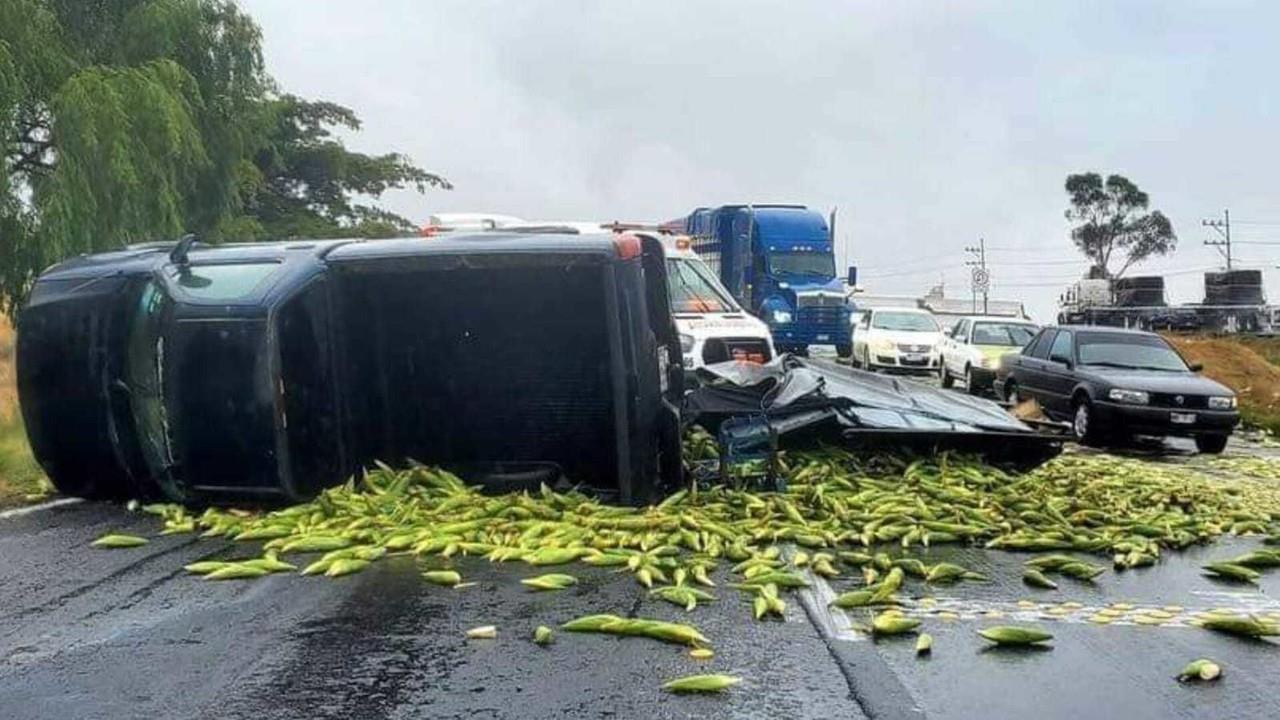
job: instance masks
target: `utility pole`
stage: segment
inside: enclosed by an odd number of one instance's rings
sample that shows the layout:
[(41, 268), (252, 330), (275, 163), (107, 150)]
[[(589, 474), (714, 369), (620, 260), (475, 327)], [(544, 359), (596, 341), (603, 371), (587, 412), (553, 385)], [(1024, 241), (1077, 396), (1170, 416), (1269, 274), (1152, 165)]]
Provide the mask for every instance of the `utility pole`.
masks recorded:
[(985, 262), (985, 239), (980, 237), (978, 246), (966, 246), (964, 251), (974, 256), (976, 260), (966, 261), (966, 265), (971, 267), (971, 292), (973, 300), (974, 311), (976, 315), (977, 295), (978, 291), (982, 291), (983, 304), (982, 314), (988, 314), (988, 296), (990, 281), (990, 275)]
[(1216, 247), (1225, 258), (1227, 271), (1232, 271), (1231, 233), (1230, 229), (1229, 210), (1224, 210), (1222, 220), (1202, 220), (1202, 226), (1213, 228), (1223, 239), (1211, 241), (1205, 240), (1203, 245)]

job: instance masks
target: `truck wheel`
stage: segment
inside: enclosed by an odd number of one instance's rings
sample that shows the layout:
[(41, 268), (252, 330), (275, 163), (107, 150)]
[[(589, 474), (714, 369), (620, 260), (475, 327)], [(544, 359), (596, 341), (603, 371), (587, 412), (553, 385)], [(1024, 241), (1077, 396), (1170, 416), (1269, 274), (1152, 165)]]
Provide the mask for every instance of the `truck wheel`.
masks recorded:
[(852, 343), (845, 343), (843, 344), (836, 344), (836, 350), (837, 356), (841, 358), (849, 358), (852, 354)]
[(1204, 435), (1195, 437), (1195, 442), (1197, 449), (1200, 453), (1213, 454), (1219, 454), (1223, 452), (1228, 442), (1228, 435)]

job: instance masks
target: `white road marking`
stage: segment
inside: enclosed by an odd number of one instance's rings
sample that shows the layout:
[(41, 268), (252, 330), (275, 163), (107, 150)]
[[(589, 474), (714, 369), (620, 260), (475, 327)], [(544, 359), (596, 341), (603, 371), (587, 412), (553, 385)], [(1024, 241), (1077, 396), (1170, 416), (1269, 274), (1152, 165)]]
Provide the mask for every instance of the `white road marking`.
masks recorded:
[[(824, 636), (847, 641), (859, 641), (868, 638), (865, 634), (854, 630), (852, 621), (844, 610), (830, 605), (838, 595), (825, 578), (814, 573), (808, 566), (802, 572), (810, 586), (798, 590), (799, 601)], [(794, 546), (787, 546), (784, 550), (783, 556), (790, 560), (795, 552)]]
[(866, 635), (853, 629), (852, 621), (844, 610), (830, 605), (838, 595), (826, 580), (806, 568), (804, 574), (810, 585), (806, 588), (801, 588), (798, 593), (800, 602), (825, 636), (848, 641), (866, 640)]
[[(936, 616), (940, 613), (952, 613), (955, 620), (969, 620), (1001, 618), (1025, 622), (1039, 622), (1088, 623), (1091, 616), (1113, 607), (1109, 605), (1086, 605), (1064, 608), (1060, 602), (1039, 602), (1033, 607), (1021, 607), (1017, 602), (976, 600), (939, 596), (934, 596), (927, 604), (918, 599), (904, 599), (899, 602), (906, 615), (921, 617)], [(1189, 620), (1214, 610), (1223, 610), (1242, 615), (1265, 613), (1280, 613), (1280, 603), (1261, 594), (1213, 593), (1222, 597), (1223, 602), (1198, 607), (1184, 606), (1170, 618), (1161, 620), (1159, 627), (1191, 627)], [(1116, 616), (1109, 625), (1141, 625), (1135, 620), (1150, 611), (1161, 611), (1164, 606), (1153, 603), (1130, 603), (1133, 607)]]
[(23, 507), (0, 512), (0, 520), (8, 519), (58, 507), (83, 502), (80, 498), (61, 498), (31, 506)]

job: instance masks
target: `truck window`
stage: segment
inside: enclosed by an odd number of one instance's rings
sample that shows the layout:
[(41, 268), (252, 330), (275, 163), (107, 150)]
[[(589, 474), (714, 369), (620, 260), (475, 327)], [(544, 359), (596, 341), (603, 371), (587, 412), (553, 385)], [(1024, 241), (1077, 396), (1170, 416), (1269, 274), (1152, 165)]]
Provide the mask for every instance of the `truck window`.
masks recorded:
[(205, 300), (231, 300), (247, 296), (280, 266), (277, 262), (266, 263), (245, 263), (187, 266), (178, 271), (175, 280), (185, 293), (194, 299)]
[(130, 320), (125, 371), (131, 407), (145, 459), (152, 472), (158, 475), (173, 464), (166, 428), (167, 424), (162, 396), (162, 385), (164, 353), (163, 318), (170, 302), (155, 281), (148, 281), (141, 291)]
[(698, 260), (676, 258), (667, 260), (668, 283), (673, 313), (721, 313), (738, 312), (739, 308), (727, 291), (720, 287), (708, 268)]
[(768, 258), (771, 275), (808, 275), (829, 278), (835, 276), (834, 258), (830, 255), (816, 252), (796, 252), (792, 253), (770, 252)]

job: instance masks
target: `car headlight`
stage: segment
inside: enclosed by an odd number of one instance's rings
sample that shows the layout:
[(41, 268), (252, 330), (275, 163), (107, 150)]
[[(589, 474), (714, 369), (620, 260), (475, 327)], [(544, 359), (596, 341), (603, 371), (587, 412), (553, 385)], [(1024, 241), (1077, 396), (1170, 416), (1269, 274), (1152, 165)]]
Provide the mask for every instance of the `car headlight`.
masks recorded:
[(1116, 388), (1109, 390), (1108, 396), (1111, 400), (1123, 403), (1131, 404), (1144, 405), (1149, 404), (1150, 399), (1148, 392)]
[(683, 353), (688, 353), (692, 351), (695, 344), (695, 339), (693, 336), (681, 333), (679, 336), (680, 345)]
[(791, 322), (793, 318), (792, 311), (780, 309), (774, 309), (772, 312), (772, 318), (774, 323), (779, 324), (786, 324)]
[(895, 345), (891, 340), (881, 338), (883, 339), (876, 339), (870, 343), (872, 350), (879, 354), (887, 355), (891, 355), (895, 353)]
[(980, 363), (981, 367), (985, 369), (992, 369), (996, 367), (998, 363), (996, 359), (989, 357), (985, 356), (981, 358)]
[(1208, 408), (1216, 410), (1227, 410), (1237, 408), (1237, 398), (1234, 396), (1214, 396), (1208, 398)]

